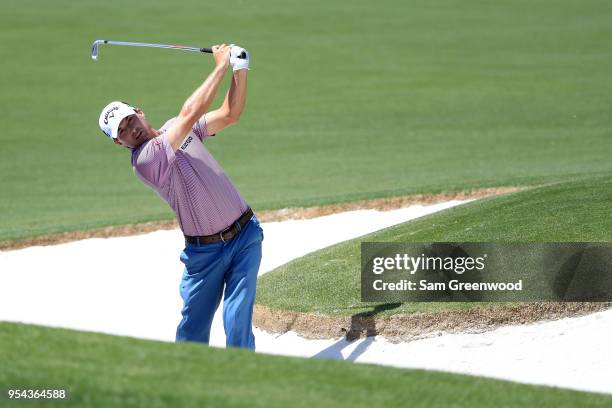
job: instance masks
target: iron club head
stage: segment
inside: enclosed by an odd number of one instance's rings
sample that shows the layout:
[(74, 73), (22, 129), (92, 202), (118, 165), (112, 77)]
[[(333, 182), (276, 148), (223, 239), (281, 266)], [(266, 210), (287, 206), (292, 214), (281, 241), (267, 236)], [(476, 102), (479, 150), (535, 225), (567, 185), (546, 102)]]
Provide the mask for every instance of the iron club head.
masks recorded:
[(98, 55), (99, 44), (105, 43), (104, 42), (104, 40), (95, 40), (92, 46), (91, 56), (93, 60), (97, 61)]

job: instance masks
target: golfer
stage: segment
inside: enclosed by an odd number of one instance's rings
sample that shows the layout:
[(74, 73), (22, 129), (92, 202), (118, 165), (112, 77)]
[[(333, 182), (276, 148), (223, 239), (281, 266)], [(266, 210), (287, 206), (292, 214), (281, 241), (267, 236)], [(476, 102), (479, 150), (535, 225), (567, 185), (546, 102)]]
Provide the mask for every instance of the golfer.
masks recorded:
[[(205, 140), (238, 121), (245, 104), (249, 55), (242, 47), (222, 44), (211, 47), (216, 65), (212, 72), (186, 101), (177, 116), (169, 120), (158, 130), (152, 128), (141, 110), (120, 102), (112, 102), (103, 109), (99, 119), (99, 124), (103, 132), (116, 143), (131, 149), (131, 161), (135, 173), (143, 182), (158, 193), (172, 207), (185, 238), (185, 246), (179, 258), (185, 266), (180, 286), (180, 294), (184, 302), (182, 317), (176, 332), (176, 340), (208, 343), (213, 316), (224, 294), (223, 317), (227, 346), (255, 349), (255, 343), (252, 328), (252, 314), (256, 288), (256, 280), (261, 258), (262, 229), (256, 217), (228, 177), (203, 144)], [(233, 69), (231, 85), (221, 106), (215, 110), (208, 110), (230, 64)], [(237, 57), (243, 52), (247, 56), (243, 59)]]

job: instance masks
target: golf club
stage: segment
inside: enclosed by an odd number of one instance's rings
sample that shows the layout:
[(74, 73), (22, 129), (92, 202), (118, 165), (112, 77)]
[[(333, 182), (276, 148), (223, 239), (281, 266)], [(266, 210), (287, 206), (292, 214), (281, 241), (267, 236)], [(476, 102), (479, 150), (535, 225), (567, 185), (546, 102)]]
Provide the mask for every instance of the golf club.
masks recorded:
[[(97, 61), (98, 57), (99, 49), (98, 51), (99, 45), (104, 44), (120, 45), (131, 46), (148, 47), (161, 48), (174, 49), (186, 51), (209, 53), (212, 53), (212, 49), (204, 47), (204, 48), (195, 47), (180, 45), (172, 45), (152, 43), (130, 42), (119, 41), (103, 40), (95, 40), (92, 46), (92, 51), (91, 56), (93, 60)], [(238, 58), (244, 59), (246, 56), (244, 51)]]

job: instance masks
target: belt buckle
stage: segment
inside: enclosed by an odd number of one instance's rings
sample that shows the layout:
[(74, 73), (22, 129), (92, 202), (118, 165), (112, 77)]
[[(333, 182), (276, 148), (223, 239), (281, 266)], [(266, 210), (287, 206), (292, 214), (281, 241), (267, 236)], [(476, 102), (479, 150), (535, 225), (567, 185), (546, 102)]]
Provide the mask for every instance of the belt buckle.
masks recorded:
[(230, 231), (233, 224), (232, 224), (226, 228), (227, 229), (222, 230), (219, 234), (221, 241), (225, 244), (227, 241), (224, 239), (223, 234), (224, 233)]
[(237, 230), (237, 234), (232, 237), (231, 239), (241, 232), (242, 228), (242, 227), (239, 220), (236, 221), (225, 229), (223, 231), (219, 232), (219, 236), (222, 242), (224, 243), (228, 242), (223, 238), (223, 233), (231, 230), (231, 228), (235, 226)]

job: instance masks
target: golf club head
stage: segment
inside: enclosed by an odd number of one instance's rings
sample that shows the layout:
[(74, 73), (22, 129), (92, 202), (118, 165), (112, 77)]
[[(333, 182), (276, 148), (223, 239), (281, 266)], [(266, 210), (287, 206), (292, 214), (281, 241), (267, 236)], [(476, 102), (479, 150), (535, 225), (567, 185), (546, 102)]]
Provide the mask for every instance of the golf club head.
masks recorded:
[(93, 42), (91, 56), (94, 61), (97, 61), (98, 55), (98, 45), (104, 43), (104, 40), (97, 40)]

